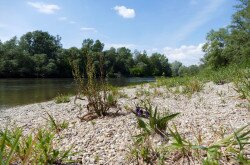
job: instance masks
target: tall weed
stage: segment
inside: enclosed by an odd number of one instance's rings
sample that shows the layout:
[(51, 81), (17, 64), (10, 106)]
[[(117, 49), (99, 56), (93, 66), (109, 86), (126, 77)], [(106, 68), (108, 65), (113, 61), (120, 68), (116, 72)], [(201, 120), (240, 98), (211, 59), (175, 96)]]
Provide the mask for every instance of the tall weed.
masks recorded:
[[(86, 78), (87, 83), (85, 85), (84, 82), (84, 76), (82, 72), (80, 70), (76, 63), (71, 62), (72, 66), (72, 70), (74, 78), (78, 86), (77, 90), (83, 94), (83, 95), (87, 97), (88, 103), (87, 107), (89, 114), (94, 114), (98, 116), (106, 116), (108, 111), (109, 110), (111, 106), (110, 101), (113, 101), (110, 95), (109, 94), (111, 93), (109, 88), (104, 79), (105, 78), (104, 71), (104, 58), (102, 54), (100, 54), (99, 58), (100, 74), (99, 72), (100, 77), (100, 81), (98, 82), (96, 78), (95, 67), (93, 61), (92, 55), (89, 53), (87, 57), (87, 61), (86, 70), (87, 76), (86, 74), (87, 80)], [(84, 120), (85, 114), (84, 116), (80, 118)], [(110, 96), (109, 98), (107, 97)]]

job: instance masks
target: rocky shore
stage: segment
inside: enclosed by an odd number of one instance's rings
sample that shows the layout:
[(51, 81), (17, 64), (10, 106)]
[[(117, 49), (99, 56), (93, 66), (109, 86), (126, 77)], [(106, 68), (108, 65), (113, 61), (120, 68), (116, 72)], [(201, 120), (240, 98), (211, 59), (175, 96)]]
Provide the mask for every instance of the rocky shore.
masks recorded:
[[(211, 82), (206, 83), (203, 90), (190, 96), (184, 95), (162, 87), (153, 87), (148, 84), (140, 85), (133, 87), (127, 87), (120, 90), (128, 96), (127, 97), (118, 99), (118, 108), (112, 108), (110, 112), (115, 112), (119, 110), (117, 114), (95, 119), (88, 122), (81, 122), (78, 117), (87, 113), (86, 105), (88, 100), (78, 100), (74, 105), (74, 96), (69, 103), (65, 103), (57, 104), (53, 101), (51, 101), (12, 108), (4, 110), (0, 110), (0, 129), (16, 127), (22, 127), (25, 132), (29, 132), (37, 128), (45, 126), (47, 122), (47, 112), (53, 116), (58, 121), (67, 121), (69, 124), (68, 128), (63, 130), (57, 135), (56, 146), (63, 149), (67, 149), (73, 146), (72, 151), (78, 153), (71, 159), (78, 160), (80, 164), (133, 164), (129, 159), (129, 155), (130, 149), (133, 143), (133, 136), (141, 131), (137, 128), (137, 121), (135, 115), (127, 110), (130, 108), (135, 108), (135, 104), (141, 99), (148, 99), (162, 111), (167, 110), (173, 113), (178, 112), (181, 114), (172, 121), (176, 124), (180, 132), (191, 141), (195, 141), (194, 136), (197, 132), (201, 132), (205, 143), (209, 144), (217, 139), (216, 131), (224, 130), (228, 133), (232, 133), (236, 129), (249, 123), (250, 119), (250, 110), (246, 107), (247, 101), (240, 99), (238, 93), (235, 91), (232, 83), (221, 85), (216, 85)], [(147, 91), (145, 95), (138, 95), (138, 91)], [(161, 145), (160, 140), (155, 142), (156, 145)]]

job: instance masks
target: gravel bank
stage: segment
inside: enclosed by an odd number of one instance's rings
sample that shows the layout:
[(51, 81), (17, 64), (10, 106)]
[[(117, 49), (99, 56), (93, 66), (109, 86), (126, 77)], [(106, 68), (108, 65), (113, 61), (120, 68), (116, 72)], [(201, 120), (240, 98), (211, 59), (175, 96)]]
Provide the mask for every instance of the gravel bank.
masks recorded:
[[(74, 98), (68, 103), (57, 104), (52, 101), (11, 108), (4, 110), (0, 110), (0, 129), (4, 129), (6, 126), (11, 127), (18, 126), (23, 127), (26, 132), (32, 131), (31, 129), (40, 127), (45, 125), (47, 116), (46, 112), (48, 112), (59, 121), (65, 120), (69, 122), (69, 127), (61, 132), (57, 139), (57, 146), (61, 148), (67, 148), (73, 145), (73, 151), (79, 152), (76, 156), (72, 158), (80, 161), (84, 164), (128, 164), (127, 156), (129, 152), (129, 148), (132, 143), (132, 135), (136, 135), (138, 132), (136, 119), (134, 115), (125, 110), (124, 106), (134, 107), (135, 103), (140, 99), (144, 99), (145, 96), (138, 97), (137, 92), (143, 90), (147, 90), (150, 94), (147, 98), (151, 99), (152, 103), (162, 110), (166, 109), (172, 112), (180, 112), (180, 115), (173, 121), (177, 126), (182, 134), (192, 141), (195, 140), (194, 135), (198, 130), (202, 132), (205, 143), (209, 144), (217, 138), (215, 130), (224, 129), (229, 133), (238, 128), (250, 122), (250, 110), (245, 107), (246, 100), (239, 99), (238, 95), (233, 88), (233, 84), (216, 85), (210, 82), (207, 83), (202, 91), (189, 96), (174, 93), (164, 88), (152, 88), (147, 84), (141, 86), (124, 88), (122, 91), (128, 95), (128, 98), (120, 98), (118, 102), (120, 108), (119, 115), (95, 119), (89, 122), (81, 122), (77, 117), (87, 112), (86, 106), (87, 100), (78, 100), (77, 103), (83, 107), (81, 111), (74, 103)], [(118, 109), (112, 109), (113, 113)]]

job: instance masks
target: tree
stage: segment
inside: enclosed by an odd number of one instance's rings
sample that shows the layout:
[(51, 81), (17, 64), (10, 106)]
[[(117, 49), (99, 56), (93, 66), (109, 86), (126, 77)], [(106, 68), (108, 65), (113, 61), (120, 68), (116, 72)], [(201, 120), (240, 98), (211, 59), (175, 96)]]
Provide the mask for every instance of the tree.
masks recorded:
[(47, 64), (48, 59), (46, 54), (35, 54), (32, 58), (34, 62), (35, 68), (34, 66), (35, 70), (34, 68), (35, 72), (35, 75), (38, 77), (44, 77), (45, 75), (46, 68), (45, 67)]
[(208, 33), (207, 38), (207, 43), (205, 43), (203, 47), (203, 51), (205, 52), (205, 56), (204, 57), (203, 62), (210, 66), (214, 68), (219, 68), (220, 66), (224, 66), (228, 64), (230, 60), (230, 59), (227, 54), (226, 55), (223, 51), (225, 48), (227, 44), (227, 39), (229, 35), (228, 29), (222, 28), (217, 31), (212, 30)]
[(150, 61), (147, 55), (146, 51), (142, 51), (144, 52), (142, 53), (136, 50), (134, 53), (135, 58), (134, 59), (134, 64), (135, 64), (133, 68), (130, 69), (130, 73), (135, 76), (150, 76), (151, 74), (151, 66)]
[(129, 76), (130, 72), (130, 70), (128, 69), (132, 68), (133, 64), (133, 60), (131, 52), (132, 51), (124, 47), (122, 47), (117, 49), (117, 53), (116, 62), (114, 66), (114, 70), (123, 75), (128, 76)]
[(184, 66), (181, 66), (178, 71), (178, 75), (182, 77), (185, 76), (190, 76), (194, 75), (198, 73), (200, 68), (196, 65), (192, 65), (188, 67)]
[(172, 76), (174, 77), (179, 76), (178, 72), (180, 67), (182, 66), (182, 63), (178, 61), (174, 61), (171, 65)]
[(49, 59), (55, 59), (57, 53), (60, 48), (61, 50), (62, 45), (60, 43), (61, 38), (58, 35), (55, 37), (51, 35), (47, 32), (39, 31), (32, 31), (34, 32), (29, 32), (23, 35), (20, 39), (20, 40), (19, 44), (22, 49), (22, 50), (26, 51), (32, 56), (35, 54), (45, 54), (47, 55)]
[(217, 68), (228, 65), (234, 63), (238, 64), (248, 62), (250, 61), (250, 0), (239, 0), (239, 4), (235, 6), (237, 10), (236, 12), (232, 17), (231, 25), (226, 28), (222, 28), (217, 31), (212, 30), (207, 36), (207, 41), (203, 48), (204, 53), (205, 51), (205, 56), (202, 60), (204, 64), (213, 68)]
[(105, 67), (107, 71), (107, 76), (110, 77), (116, 77), (116, 75), (114, 75), (118, 72), (115, 70), (113, 69), (115, 69), (115, 65), (117, 58), (117, 53), (115, 48), (112, 47), (108, 50), (104, 51), (105, 63)]

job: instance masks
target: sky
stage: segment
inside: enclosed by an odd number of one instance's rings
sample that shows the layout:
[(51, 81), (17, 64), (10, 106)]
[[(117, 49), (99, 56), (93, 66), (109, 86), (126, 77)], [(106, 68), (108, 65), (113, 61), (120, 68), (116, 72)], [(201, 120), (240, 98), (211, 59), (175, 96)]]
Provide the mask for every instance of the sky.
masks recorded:
[(84, 39), (90, 38), (96, 40), (98, 39), (105, 44), (105, 49), (112, 47), (118, 48), (124, 46), (132, 50), (136, 49), (140, 51), (146, 50), (150, 54), (156, 52), (162, 53), (168, 58), (170, 62), (177, 60), (188, 66), (194, 64), (199, 64), (204, 54), (202, 51), (202, 46), (206, 41), (206, 34), (212, 29), (218, 29), (226, 26), (230, 23), (232, 14), (235, 12), (234, 5), (237, 4), (237, 0), (0, 0), (0, 40), (4, 42), (14, 36), (20, 37), (27, 32), (37, 30), (46, 31), (53, 35), (58, 35), (62, 37), (61, 43), (65, 49), (73, 46), (80, 47)]

